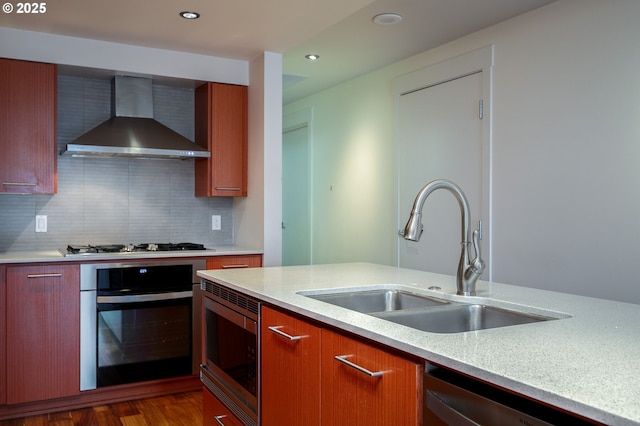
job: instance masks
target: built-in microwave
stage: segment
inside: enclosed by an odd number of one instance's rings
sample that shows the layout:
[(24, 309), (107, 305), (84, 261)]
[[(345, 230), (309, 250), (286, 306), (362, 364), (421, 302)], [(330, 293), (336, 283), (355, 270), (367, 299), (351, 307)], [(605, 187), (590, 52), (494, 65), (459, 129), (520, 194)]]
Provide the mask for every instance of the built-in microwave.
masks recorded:
[(202, 382), (231, 412), (247, 426), (257, 426), (259, 405), (259, 301), (209, 281), (203, 280), (201, 286), (203, 292), (202, 317), (202, 360), (200, 376)]

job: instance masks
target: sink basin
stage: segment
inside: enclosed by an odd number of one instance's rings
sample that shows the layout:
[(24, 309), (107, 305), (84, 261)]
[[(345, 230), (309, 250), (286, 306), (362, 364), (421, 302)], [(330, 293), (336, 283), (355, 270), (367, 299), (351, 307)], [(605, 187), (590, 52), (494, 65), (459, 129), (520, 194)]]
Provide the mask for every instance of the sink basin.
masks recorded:
[(434, 333), (457, 333), (548, 321), (571, 317), (567, 314), (500, 302), (494, 302), (489, 299), (470, 298), (447, 295), (440, 295), (420, 294), (405, 286), (388, 285), (383, 287), (369, 288), (356, 287), (337, 290), (317, 290), (303, 291), (298, 294), (419, 330)]
[(364, 313), (384, 312), (402, 310), (408, 310), (436, 306), (441, 306), (449, 303), (449, 302), (418, 295), (405, 291), (393, 289), (379, 289), (381, 290), (355, 291), (342, 292), (336, 293), (314, 294), (305, 294), (305, 296), (328, 303), (359, 312)]
[(469, 304), (457, 303), (436, 308), (416, 311), (402, 311), (386, 314), (373, 314), (377, 317), (423, 331), (438, 333), (456, 333), (538, 322), (556, 319), (555, 318), (507, 310), (480, 304)]

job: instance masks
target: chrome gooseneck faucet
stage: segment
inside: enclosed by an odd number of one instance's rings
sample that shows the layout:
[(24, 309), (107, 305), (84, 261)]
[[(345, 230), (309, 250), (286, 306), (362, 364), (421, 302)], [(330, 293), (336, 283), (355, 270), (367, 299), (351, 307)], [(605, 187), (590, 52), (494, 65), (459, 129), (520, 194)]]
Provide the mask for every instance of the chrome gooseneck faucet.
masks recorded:
[(458, 202), (461, 212), (461, 253), (458, 265), (456, 281), (458, 295), (472, 296), (476, 295), (476, 282), (484, 270), (485, 264), (481, 257), (480, 241), (480, 230), (474, 230), (473, 235), (473, 245), (476, 256), (473, 260), (470, 260), (469, 246), (470, 242), (470, 228), (469, 205), (466, 197), (460, 187), (451, 181), (441, 179), (432, 181), (425, 185), (416, 196), (410, 216), (402, 235), (406, 240), (419, 241), (424, 227), (421, 222), (422, 211), (425, 201), (432, 192), (439, 189), (446, 189), (454, 195)]

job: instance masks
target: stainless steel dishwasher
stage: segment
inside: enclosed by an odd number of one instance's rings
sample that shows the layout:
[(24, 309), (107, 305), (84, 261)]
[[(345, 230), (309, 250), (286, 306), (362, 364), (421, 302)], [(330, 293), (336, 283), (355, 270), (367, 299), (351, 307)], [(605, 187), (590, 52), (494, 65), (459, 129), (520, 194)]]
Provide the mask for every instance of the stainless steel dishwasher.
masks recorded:
[(550, 425), (591, 425), (600, 423), (587, 421), (583, 419), (554, 408), (502, 390), (450, 370), (427, 364), (424, 383), (424, 425), (434, 426), (445, 425), (501, 425), (535, 426)]

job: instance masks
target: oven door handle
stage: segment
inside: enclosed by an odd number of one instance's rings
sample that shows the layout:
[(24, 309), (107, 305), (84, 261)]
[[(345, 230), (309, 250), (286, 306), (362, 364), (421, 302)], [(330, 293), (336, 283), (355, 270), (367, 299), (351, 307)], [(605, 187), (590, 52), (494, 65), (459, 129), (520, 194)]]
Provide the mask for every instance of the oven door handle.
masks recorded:
[(170, 300), (186, 298), (192, 297), (193, 293), (192, 291), (185, 291), (181, 292), (172, 292), (148, 294), (118, 296), (98, 296), (96, 300), (98, 304), (103, 303), (107, 303), (114, 304), (148, 302)]

